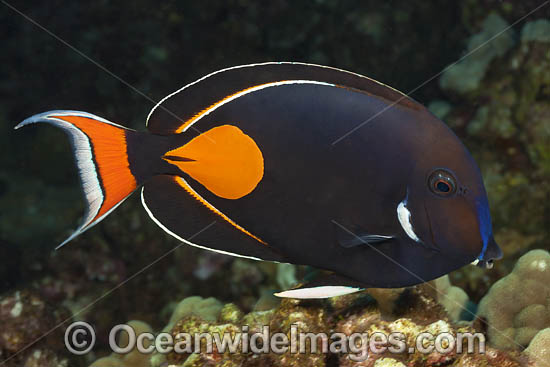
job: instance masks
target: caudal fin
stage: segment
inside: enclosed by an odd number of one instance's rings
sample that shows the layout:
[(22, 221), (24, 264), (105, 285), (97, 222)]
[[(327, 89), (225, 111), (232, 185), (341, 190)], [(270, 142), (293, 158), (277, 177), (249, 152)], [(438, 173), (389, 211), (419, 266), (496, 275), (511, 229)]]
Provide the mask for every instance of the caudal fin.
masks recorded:
[(127, 151), (127, 134), (130, 130), (114, 123), (89, 113), (77, 111), (56, 110), (39, 114), (31, 117), (18, 124), (15, 129), (34, 123), (47, 123), (61, 128), (69, 135), (86, 201), (86, 211), (82, 222), (72, 235), (60, 244), (57, 248), (59, 248), (106, 217), (113, 210), (125, 200), (137, 187), (136, 179), (130, 170)]

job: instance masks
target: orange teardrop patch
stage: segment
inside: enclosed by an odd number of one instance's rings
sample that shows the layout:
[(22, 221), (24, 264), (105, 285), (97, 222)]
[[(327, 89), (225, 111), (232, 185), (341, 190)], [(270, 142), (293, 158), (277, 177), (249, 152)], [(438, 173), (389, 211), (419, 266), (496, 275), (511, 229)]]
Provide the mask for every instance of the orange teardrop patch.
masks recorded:
[(231, 125), (223, 125), (211, 129), (199, 135), (186, 144), (166, 153), (163, 158), (170, 163), (176, 166), (206, 187), (211, 192), (220, 197), (228, 199), (238, 199), (253, 191), (263, 177), (264, 167), (263, 155), (254, 140), (242, 132), (238, 127)]

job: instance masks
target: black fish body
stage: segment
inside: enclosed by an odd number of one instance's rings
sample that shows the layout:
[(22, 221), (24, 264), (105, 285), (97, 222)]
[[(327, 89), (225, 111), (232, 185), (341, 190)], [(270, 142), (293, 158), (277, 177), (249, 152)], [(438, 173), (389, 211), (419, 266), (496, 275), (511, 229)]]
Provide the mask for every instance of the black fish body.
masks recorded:
[[(487, 198), (479, 170), (469, 153), (452, 131), (425, 108), (397, 91), (365, 77), (331, 68), (295, 63), (267, 63), (233, 68), (212, 74), (170, 95), (154, 108), (148, 118), (148, 133), (123, 130), (121, 141), (101, 143), (113, 135), (86, 131), (104, 128), (106, 121), (82, 112), (56, 111), (34, 116), (21, 124), (44, 121), (64, 127), (74, 139), (74, 128), (88, 137), (98, 167), (85, 168), (97, 176), (102, 204), (97, 213), (90, 212), (75, 236), (100, 220), (137, 187), (142, 186), (142, 201), (151, 218), (167, 232), (187, 243), (233, 255), (313, 266), (332, 271), (354, 287), (402, 287), (434, 279), (475, 260), (483, 264), (501, 255), (493, 239)], [(121, 175), (124, 186), (117, 181), (110, 195), (109, 181), (102, 177)], [(85, 158), (77, 156), (77, 163), (81, 169)], [(109, 151), (119, 145), (120, 152), (114, 154)]]

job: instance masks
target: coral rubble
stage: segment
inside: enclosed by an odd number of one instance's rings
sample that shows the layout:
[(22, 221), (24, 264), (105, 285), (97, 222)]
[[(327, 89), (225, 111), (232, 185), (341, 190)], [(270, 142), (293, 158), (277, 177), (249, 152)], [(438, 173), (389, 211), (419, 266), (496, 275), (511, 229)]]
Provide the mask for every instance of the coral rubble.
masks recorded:
[[(449, 321), (444, 310), (437, 302), (438, 292), (433, 285), (423, 285), (399, 292), (398, 297), (390, 296), (396, 304), (391, 309), (392, 314), (380, 311), (374, 298), (365, 293), (352, 294), (323, 301), (303, 301), (284, 299), (278, 307), (268, 311), (253, 311), (245, 315), (233, 303), (222, 306), (218, 301), (196, 297), (185, 298), (174, 310), (168, 327), (176, 343), (190, 347), (195, 345), (196, 340), (186, 340), (181, 333), (187, 333), (194, 339), (200, 332), (223, 338), (223, 332), (233, 337), (246, 330), (251, 335), (264, 335), (264, 327), (269, 327), (269, 334), (282, 333), (291, 341), (293, 333), (311, 333), (304, 339), (305, 353), (295, 353), (290, 350), (272, 351), (264, 348), (266, 340), (263, 336), (255, 351), (250, 343), (248, 352), (238, 348), (236, 353), (219, 350), (218, 344), (199, 337), (200, 353), (192, 353), (193, 349), (184, 349), (178, 352), (172, 351), (165, 355), (153, 354), (146, 364), (135, 364), (136, 366), (149, 365), (157, 367), (166, 365), (191, 367), (198, 366), (241, 366), (245, 367), (272, 366), (290, 367), (301, 366), (323, 367), (329, 365), (337, 365), (346, 367), (387, 366), (402, 367), (439, 366), (443, 364), (455, 364), (459, 366), (479, 365), (519, 367), (518, 356), (491, 349), (486, 355), (478, 354), (441, 353), (434, 351), (424, 354), (416, 347), (416, 337), (422, 332), (455, 334), (459, 332), (475, 332), (471, 326), (454, 324)], [(365, 352), (365, 347), (329, 349), (327, 336), (336, 333), (350, 337), (355, 333), (374, 335), (378, 331), (387, 335), (392, 332), (402, 333), (407, 346), (414, 348), (400, 353), (385, 351), (381, 353)], [(119, 356), (113, 355), (94, 362), (93, 367), (105, 366), (124, 367)], [(241, 349), (244, 342), (237, 338), (237, 344)], [(449, 284), (442, 289), (449, 290)], [(429, 346), (432, 341), (422, 345)], [(405, 304), (399, 305), (406, 298)], [(208, 351), (208, 344), (213, 348)]]
[(63, 343), (63, 324), (72, 318), (70, 313), (65, 307), (54, 307), (37, 294), (27, 291), (16, 291), (0, 297), (0, 359), (5, 367), (26, 366), (67, 366), (69, 361), (67, 352)]

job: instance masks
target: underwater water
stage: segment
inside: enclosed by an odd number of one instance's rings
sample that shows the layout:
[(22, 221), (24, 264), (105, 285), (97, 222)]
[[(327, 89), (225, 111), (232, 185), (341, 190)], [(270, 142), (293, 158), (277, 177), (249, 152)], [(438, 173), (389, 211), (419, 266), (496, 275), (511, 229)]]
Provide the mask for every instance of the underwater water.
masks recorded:
[[(0, 366), (387, 366), (550, 366), (550, 76), (550, 3), (542, 1), (337, 1), (233, 0), (229, 1), (133, 2), (1, 2), (0, 7), (1, 46), (0, 98)], [(13, 130), (14, 126), (34, 114), (61, 109), (85, 111), (142, 132), (150, 110), (167, 95), (209, 73), (232, 66), (270, 61), (291, 61), (327, 65), (365, 75), (409, 95), (446, 123), (468, 148), (481, 170), (489, 201), (494, 237), (504, 253), (491, 270), (469, 264), (440, 278), (413, 287), (390, 289), (371, 288), (356, 293), (322, 300), (300, 300), (274, 297), (274, 293), (292, 288), (318, 271), (310, 267), (237, 258), (187, 246), (158, 227), (146, 214), (137, 191), (103, 221), (58, 250), (54, 249), (74, 231), (86, 208), (69, 140), (61, 130), (46, 125)], [(305, 352), (278, 351), (212, 352), (140, 351), (132, 347), (125, 353), (113, 353), (109, 332), (118, 324), (128, 324), (139, 333), (239, 333), (246, 326), (252, 335), (269, 325), (269, 332), (290, 335), (292, 330), (315, 333), (401, 333), (408, 346), (415, 345), (418, 333), (482, 333), (486, 338), (486, 352), (420, 351), (370, 353), (362, 359), (353, 358), (357, 351), (339, 349), (313, 353), (309, 343)], [(66, 342), (70, 326), (82, 321), (93, 327), (94, 346), (83, 354), (70, 348), (89, 342), (91, 333)], [(123, 332), (116, 339), (121, 346), (129, 343)]]

